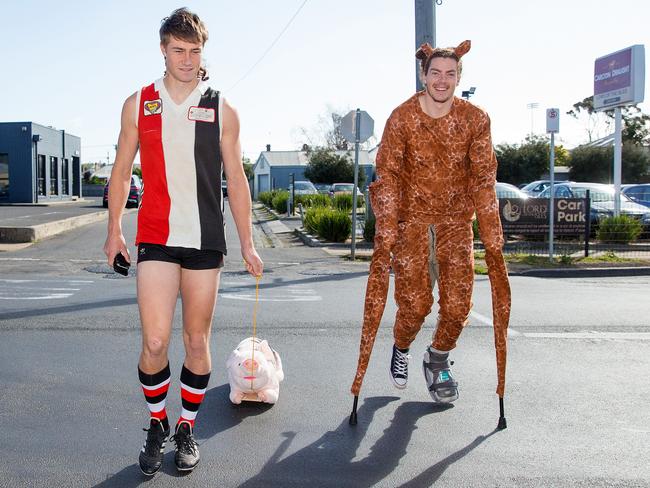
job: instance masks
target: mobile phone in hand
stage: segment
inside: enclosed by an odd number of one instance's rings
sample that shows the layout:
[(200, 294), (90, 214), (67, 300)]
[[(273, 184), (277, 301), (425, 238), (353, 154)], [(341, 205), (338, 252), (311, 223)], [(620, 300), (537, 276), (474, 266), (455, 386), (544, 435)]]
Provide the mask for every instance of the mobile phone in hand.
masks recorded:
[(130, 264), (124, 257), (120, 252), (115, 257), (113, 264), (113, 268), (115, 272), (123, 275), (128, 277), (128, 272)]

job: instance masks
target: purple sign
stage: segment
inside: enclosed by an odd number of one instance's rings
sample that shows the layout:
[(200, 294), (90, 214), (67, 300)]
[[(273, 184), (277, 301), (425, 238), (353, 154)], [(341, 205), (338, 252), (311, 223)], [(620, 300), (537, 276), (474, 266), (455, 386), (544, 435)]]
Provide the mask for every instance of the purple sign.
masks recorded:
[(626, 105), (642, 102), (644, 97), (645, 73), (645, 53), (643, 45), (635, 45), (596, 59), (594, 68), (594, 109), (599, 110), (605, 110)]
[(594, 89), (594, 95), (599, 95), (604, 93), (629, 87), (631, 84), (631, 70), (632, 52), (631, 48), (614, 54), (600, 58), (595, 61)]

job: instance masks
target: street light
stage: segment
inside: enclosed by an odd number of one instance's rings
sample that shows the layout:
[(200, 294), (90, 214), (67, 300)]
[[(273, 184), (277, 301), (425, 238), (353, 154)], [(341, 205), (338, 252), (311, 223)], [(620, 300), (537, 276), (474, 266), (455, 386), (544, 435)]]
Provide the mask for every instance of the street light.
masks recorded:
[(461, 96), (461, 97), (467, 99), (465, 100), (469, 100), (470, 97), (475, 94), (476, 88), (477, 87), (470, 87), (470, 89), (468, 90), (462, 91)]
[(531, 129), (530, 136), (532, 137), (534, 134), (533, 124), (534, 122), (534, 110), (539, 107), (539, 103), (537, 102), (531, 102), (527, 104), (527, 108), (531, 111)]

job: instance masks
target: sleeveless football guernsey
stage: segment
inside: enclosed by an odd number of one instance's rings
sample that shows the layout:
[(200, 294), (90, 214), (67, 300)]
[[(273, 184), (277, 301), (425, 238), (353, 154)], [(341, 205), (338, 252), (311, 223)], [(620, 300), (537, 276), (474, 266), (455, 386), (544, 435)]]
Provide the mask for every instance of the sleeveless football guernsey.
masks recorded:
[(203, 83), (199, 84), (182, 104), (178, 104), (173, 101), (165, 88), (164, 81), (160, 79), (138, 92), (136, 105), (138, 109), (136, 120), (139, 136), (139, 147), (144, 189), (138, 216), (136, 244), (147, 243), (226, 252), (221, 184), (222, 162), (220, 147), (221, 125), (221, 106), (219, 93)]

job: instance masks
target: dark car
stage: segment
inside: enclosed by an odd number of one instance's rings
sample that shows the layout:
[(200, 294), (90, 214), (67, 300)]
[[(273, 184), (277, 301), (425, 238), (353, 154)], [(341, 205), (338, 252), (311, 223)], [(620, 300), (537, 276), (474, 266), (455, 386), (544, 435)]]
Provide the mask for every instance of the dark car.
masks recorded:
[(650, 182), (645, 184), (627, 184), (623, 186), (621, 191), (634, 202), (647, 207), (650, 207)]
[(228, 197), (227, 188), (227, 181), (223, 179), (222, 178), (221, 185), (221, 186), (223, 198), (227, 198)]
[[(126, 208), (130, 206), (139, 207), (142, 195), (143, 187), (143, 183), (141, 179), (136, 175), (131, 175), (131, 181), (130, 188), (126, 204)], [(104, 187), (103, 202), (103, 207), (106, 208), (108, 207), (108, 192), (110, 181), (109, 179)]]
[[(587, 189), (590, 193), (590, 219), (592, 228), (598, 225), (601, 219), (613, 216), (615, 203), (615, 192), (613, 186), (604, 184), (594, 183), (579, 183), (574, 182), (558, 184), (554, 186), (554, 198), (585, 198)], [(620, 214), (629, 216), (639, 220), (642, 224), (646, 232), (650, 230), (650, 209), (634, 202), (624, 194), (620, 194)], [(539, 198), (550, 198), (550, 187), (539, 195)]]

